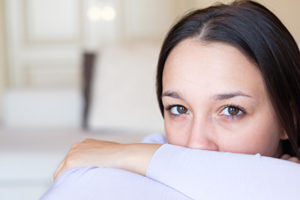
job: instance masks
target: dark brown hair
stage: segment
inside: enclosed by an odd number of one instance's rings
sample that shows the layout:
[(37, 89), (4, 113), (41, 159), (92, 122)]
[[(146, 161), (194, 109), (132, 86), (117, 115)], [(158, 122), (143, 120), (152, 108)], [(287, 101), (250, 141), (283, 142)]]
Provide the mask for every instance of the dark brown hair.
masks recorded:
[(162, 83), (162, 79), (164, 67), (166, 60), (171, 51), (178, 43), (187, 38), (196, 38), (202, 41), (211, 42), (224, 42), (237, 48), (256, 63), (264, 79), (271, 102), (282, 126), (287, 132), (289, 139), (283, 142), (283, 152), (296, 156), (300, 159), (299, 144), (300, 146), (300, 54), (299, 49), (294, 39), (287, 29), (277, 17), (270, 11), (262, 5), (252, 1), (236, 1), (228, 5), (221, 4), (198, 10), (191, 12), (185, 16), (171, 28), (164, 41), (161, 50), (158, 62), (156, 86), (157, 86), (157, 97), (162, 115), (164, 115), (164, 110), (161, 97), (163, 88)]

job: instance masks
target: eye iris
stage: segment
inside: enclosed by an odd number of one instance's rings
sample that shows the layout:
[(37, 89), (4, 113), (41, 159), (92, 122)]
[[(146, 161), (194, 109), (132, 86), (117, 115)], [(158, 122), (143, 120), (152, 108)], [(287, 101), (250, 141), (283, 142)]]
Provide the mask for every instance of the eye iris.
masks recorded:
[(178, 113), (183, 114), (187, 112), (187, 109), (186, 108), (182, 106), (178, 106), (177, 109)]
[(229, 106), (228, 109), (229, 114), (232, 115), (237, 115), (239, 113), (239, 109), (237, 107)]

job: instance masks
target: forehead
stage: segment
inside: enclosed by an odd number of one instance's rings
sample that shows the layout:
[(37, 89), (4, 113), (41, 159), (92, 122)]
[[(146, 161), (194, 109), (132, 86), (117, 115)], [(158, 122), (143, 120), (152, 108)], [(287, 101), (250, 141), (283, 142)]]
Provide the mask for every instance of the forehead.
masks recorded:
[(230, 90), (237, 90), (259, 94), (265, 92), (264, 82), (260, 72), (256, 64), (249, 59), (241, 52), (236, 48), (228, 44), (217, 42), (212, 42), (208, 43), (197, 40), (198, 39), (189, 38), (179, 43), (170, 53), (166, 61), (163, 76), (163, 90), (192, 89), (202, 93), (206, 91), (210, 93), (215, 92), (222, 92)]

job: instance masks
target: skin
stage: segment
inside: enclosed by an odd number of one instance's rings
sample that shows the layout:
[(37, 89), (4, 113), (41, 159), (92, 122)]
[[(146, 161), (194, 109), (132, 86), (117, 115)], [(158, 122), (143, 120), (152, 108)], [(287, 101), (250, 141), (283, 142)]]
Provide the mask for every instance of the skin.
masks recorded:
[(145, 175), (147, 167), (155, 151), (162, 145), (158, 144), (121, 144), (113, 142), (97, 140), (93, 139), (87, 139), (81, 142), (73, 144), (71, 148), (65, 158), (60, 164), (56, 170), (54, 174), (54, 181), (65, 171), (69, 169), (77, 167), (94, 166), (116, 168), (127, 170), (138, 174)]
[[(208, 150), (238, 153), (253, 154), (259, 153), (264, 156), (277, 157), (299, 163), (297, 158), (281, 153), (281, 140), (288, 139), (286, 132), (280, 125), (273, 109), (262, 77), (256, 65), (236, 48), (224, 43), (207, 43), (191, 38), (182, 41), (172, 50), (166, 61), (163, 76), (163, 92), (162, 99), (165, 110), (165, 132), (169, 143), (190, 148)], [(54, 179), (66, 170), (76, 167), (93, 166), (118, 168), (128, 170), (145, 176), (147, 167), (153, 155), (161, 145), (157, 144), (120, 144), (111, 142), (89, 139), (82, 142), (74, 144), (65, 158), (55, 172)]]

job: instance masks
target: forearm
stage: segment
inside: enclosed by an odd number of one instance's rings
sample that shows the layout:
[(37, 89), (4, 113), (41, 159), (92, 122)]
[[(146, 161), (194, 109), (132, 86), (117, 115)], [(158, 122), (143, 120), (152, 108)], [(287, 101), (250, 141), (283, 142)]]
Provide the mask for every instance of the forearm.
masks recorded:
[(144, 176), (146, 175), (146, 171), (151, 160), (154, 154), (161, 146), (161, 144), (127, 144), (122, 147), (123, 151), (121, 152), (119, 162), (114, 166), (110, 167), (122, 169), (136, 173)]
[(73, 145), (65, 158), (59, 166), (56, 171), (54, 175), (54, 181), (61, 174), (65, 171), (72, 168), (81, 167), (93, 166), (113, 168), (123, 169), (129, 171), (145, 176), (147, 167), (155, 151), (162, 145), (158, 144), (120, 144), (113, 142), (104, 141), (89, 139), (84, 141)]

